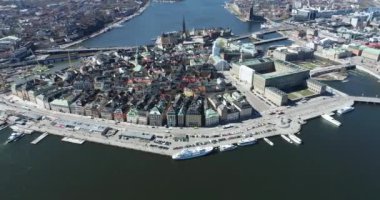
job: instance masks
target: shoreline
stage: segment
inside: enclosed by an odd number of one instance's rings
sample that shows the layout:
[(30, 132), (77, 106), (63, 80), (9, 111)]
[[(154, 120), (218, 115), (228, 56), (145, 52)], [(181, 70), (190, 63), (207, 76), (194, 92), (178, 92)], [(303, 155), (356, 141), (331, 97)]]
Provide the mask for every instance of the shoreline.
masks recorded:
[(380, 80), (380, 74), (378, 74), (369, 69), (368, 69), (365, 67), (360, 65), (356, 65), (356, 69), (357, 69), (370, 75), (374, 77), (379, 80)]
[(127, 16), (121, 19), (106, 25), (105, 27), (95, 32), (90, 35), (84, 37), (78, 40), (65, 44), (59, 45), (59, 48), (64, 49), (81, 43), (89, 39), (94, 38), (113, 29), (118, 27), (122, 24), (140, 15), (148, 8), (151, 3), (151, 0), (148, 0), (146, 4), (142, 7), (137, 10), (134, 14)]
[[(245, 121), (231, 129), (221, 129), (220, 127), (210, 128), (199, 128), (196, 132), (190, 128), (182, 129), (176, 127), (172, 129), (158, 128), (153, 129), (148, 126), (141, 126), (133, 125), (125, 126), (125, 124), (115, 124), (113, 121), (100, 119), (89, 119), (84, 116), (78, 116), (73, 114), (50, 111), (35, 107), (32, 111), (26, 111), (37, 115), (46, 116), (51, 119), (38, 121), (25, 128), (39, 132), (46, 132), (50, 134), (65, 137), (71, 137), (91, 142), (118, 147), (141, 151), (168, 156), (180, 151), (177, 147), (187, 148), (191, 148), (200, 142), (204, 142), (201, 147), (211, 146), (215, 148), (221, 145), (230, 144), (234, 144), (247, 137), (258, 139), (266, 138), (281, 135), (295, 134), (302, 130), (302, 125), (297, 121), (301, 119), (306, 121), (316, 118), (325, 113), (329, 113), (338, 109), (341, 105), (354, 104), (354, 102), (344, 96), (335, 96), (328, 98), (319, 98), (302, 105), (285, 110), (286, 114), (280, 118), (267, 114), (260, 118), (250, 119)], [(119, 131), (114, 135), (106, 137), (99, 132), (90, 131), (86, 128), (72, 129), (68, 129), (61, 126), (56, 126), (51, 123), (54, 122), (63, 123), (55, 120), (57, 119), (68, 122), (73, 121), (80, 122), (90, 127), (99, 125), (117, 130)], [(136, 138), (132, 138), (125, 140), (119, 137), (126, 131), (148, 133), (157, 136), (158, 140), (172, 143), (167, 146), (161, 143), (157, 144), (155, 140), (144, 140)], [(12, 110), (16, 113), (23, 113), (30, 104), (20, 100), (18, 103), (8, 105), (5, 100), (0, 106), (4, 110)], [(187, 134), (190, 140), (185, 142), (175, 140), (175, 136)], [(292, 120), (284, 124), (281, 119), (284, 118)], [(324, 109), (314, 109), (319, 105), (325, 105)], [(168, 148), (163, 150), (163, 146)], [(166, 132), (170, 129), (170, 133)]]

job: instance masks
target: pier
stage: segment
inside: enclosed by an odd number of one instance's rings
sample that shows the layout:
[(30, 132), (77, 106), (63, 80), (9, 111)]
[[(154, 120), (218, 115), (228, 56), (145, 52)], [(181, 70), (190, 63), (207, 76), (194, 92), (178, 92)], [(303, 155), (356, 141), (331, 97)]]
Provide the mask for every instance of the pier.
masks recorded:
[(263, 139), (265, 142), (271, 146), (274, 146), (274, 143), (267, 138), (265, 136)]
[(322, 118), (336, 126), (339, 126), (337, 127), (341, 126), (341, 123), (340, 122), (336, 120), (328, 114), (323, 114), (325, 115), (321, 115)]
[(358, 96), (351, 96), (350, 98), (355, 102), (360, 103), (358, 102), (363, 103), (367, 103), (380, 104), (380, 98), (376, 97), (372, 97)]
[(49, 135), (47, 134), (49, 133), (45, 132), (42, 134), (30, 143), (32, 144), (36, 144), (40, 142), (42, 140), (47, 136)]
[(281, 137), (286, 141), (287, 141), (287, 142), (292, 144), (293, 143), (292, 140), (289, 139), (286, 135), (282, 134), (281, 133)]
[(302, 140), (293, 134), (289, 134), (288, 137), (289, 135), (289, 139), (293, 141), (294, 143), (300, 145), (298, 144), (302, 144)]
[(63, 140), (61, 141), (68, 142), (76, 144), (82, 144), (86, 141), (82, 139), (73, 138), (69, 137), (65, 137), (61, 139)]

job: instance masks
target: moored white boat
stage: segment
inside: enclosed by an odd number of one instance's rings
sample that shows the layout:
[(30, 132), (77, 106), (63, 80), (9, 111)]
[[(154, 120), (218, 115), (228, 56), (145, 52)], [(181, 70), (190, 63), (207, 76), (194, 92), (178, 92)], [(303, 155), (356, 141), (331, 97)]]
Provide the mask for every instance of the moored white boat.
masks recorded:
[(13, 132), (8, 138), (6, 142), (6, 144), (12, 142), (16, 141), (25, 135), (22, 133), (17, 132)]
[(251, 145), (256, 143), (256, 139), (254, 138), (246, 138), (242, 140), (237, 143), (239, 147), (240, 146), (244, 146)]
[(228, 145), (223, 145), (219, 146), (219, 150), (220, 152), (229, 151), (237, 148), (238, 147), (232, 144), (226, 144)]
[(338, 110), (337, 113), (338, 114), (340, 115), (354, 110), (354, 107), (350, 106), (346, 106), (348, 107), (345, 107), (341, 109)]
[(172, 155), (172, 159), (177, 160), (182, 160), (189, 159), (206, 155), (212, 152), (213, 151), (213, 147), (211, 146), (207, 146), (209, 147), (198, 147), (190, 149), (185, 149), (179, 152)]

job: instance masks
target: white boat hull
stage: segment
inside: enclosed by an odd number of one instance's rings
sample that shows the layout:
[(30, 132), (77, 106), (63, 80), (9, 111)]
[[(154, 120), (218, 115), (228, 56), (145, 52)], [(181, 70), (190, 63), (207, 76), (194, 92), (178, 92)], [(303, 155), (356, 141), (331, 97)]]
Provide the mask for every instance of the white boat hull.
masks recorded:
[(245, 146), (252, 145), (256, 143), (256, 139), (245, 139), (237, 143), (238, 146)]
[(222, 152), (229, 151), (233, 150), (237, 148), (237, 146), (233, 145), (223, 145), (219, 147), (219, 151)]
[(340, 115), (350, 112), (354, 110), (354, 107), (345, 107), (347, 108), (339, 109), (337, 112), (337, 114)]
[[(213, 151), (213, 147), (205, 147), (200, 150), (192, 149), (193, 150), (186, 149), (173, 155), (172, 154), (172, 159), (177, 160), (185, 160), (194, 158), (204, 156), (212, 152)], [(193, 153), (188, 155), (184, 155), (184, 151), (193, 151)]]

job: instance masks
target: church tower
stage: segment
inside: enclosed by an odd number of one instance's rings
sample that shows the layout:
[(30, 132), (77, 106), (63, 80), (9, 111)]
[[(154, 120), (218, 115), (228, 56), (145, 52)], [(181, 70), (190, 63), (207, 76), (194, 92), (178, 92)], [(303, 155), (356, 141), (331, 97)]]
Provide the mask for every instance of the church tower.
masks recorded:
[(188, 37), (188, 34), (186, 28), (186, 23), (185, 18), (183, 15), (182, 26), (182, 36), (185, 41)]

